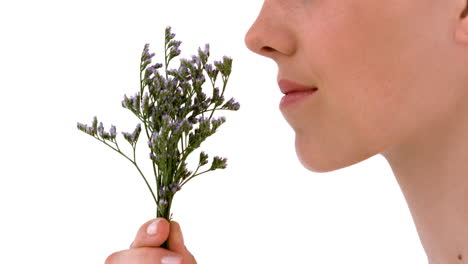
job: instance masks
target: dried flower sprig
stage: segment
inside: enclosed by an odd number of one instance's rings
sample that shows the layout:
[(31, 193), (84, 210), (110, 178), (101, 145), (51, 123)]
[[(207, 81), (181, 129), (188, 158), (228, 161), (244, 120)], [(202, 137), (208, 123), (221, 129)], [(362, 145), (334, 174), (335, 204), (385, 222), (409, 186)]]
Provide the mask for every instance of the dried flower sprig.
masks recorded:
[[(141, 58), (140, 67), (140, 90), (133, 96), (124, 95), (122, 106), (130, 111), (141, 121), (132, 132), (122, 132), (123, 136), (133, 149), (132, 155), (125, 154), (118, 145), (116, 127), (112, 124), (108, 132), (104, 130), (103, 124), (94, 117), (91, 125), (77, 124), (78, 129), (92, 136), (108, 146), (126, 158), (135, 166), (147, 185), (157, 206), (156, 217), (164, 217), (170, 221), (171, 216), (170, 211), (174, 195), (191, 179), (207, 172), (227, 168), (227, 159), (214, 156), (210, 168), (198, 173), (200, 168), (208, 163), (208, 155), (204, 152), (200, 153), (198, 166), (194, 172), (187, 170), (186, 158), (196, 149), (226, 121), (225, 117), (212, 118), (215, 110), (226, 110), (237, 111), (241, 106), (232, 97), (226, 103), (223, 95), (231, 73), (232, 59), (224, 56), (222, 61), (215, 61), (214, 65), (207, 63), (210, 55), (209, 44), (206, 44), (204, 50), (198, 49), (198, 56), (193, 55), (191, 60), (181, 59), (179, 69), (168, 69), (168, 65), (172, 59), (180, 55), (180, 48), (181, 41), (174, 40), (175, 34), (171, 32), (171, 27), (165, 27), (165, 76), (161, 75), (159, 70), (163, 65), (159, 63), (151, 64), (155, 53), (149, 53), (149, 44), (145, 45)], [(136, 161), (136, 148), (138, 139), (143, 130), (148, 139), (149, 157), (151, 161), (156, 183), (156, 192), (154, 192)], [(201, 89), (206, 80), (204, 73), (205, 70), (212, 85), (212, 97), (208, 97)], [(216, 81), (220, 73), (223, 85), (221, 89), (216, 86)], [(194, 128), (197, 123), (198, 127)]]

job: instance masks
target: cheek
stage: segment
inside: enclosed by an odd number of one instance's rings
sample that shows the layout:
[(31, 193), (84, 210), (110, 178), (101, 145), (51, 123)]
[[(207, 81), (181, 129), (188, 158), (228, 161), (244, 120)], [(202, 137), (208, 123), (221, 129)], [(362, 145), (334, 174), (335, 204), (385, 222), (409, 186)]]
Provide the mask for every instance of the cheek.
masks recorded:
[(317, 97), (316, 99), (323, 99), (322, 104), (310, 105), (309, 109), (304, 109), (302, 119), (291, 123), (305, 125), (295, 128), (296, 135), (295, 144), (297, 156), (306, 169), (317, 172), (327, 172), (353, 165), (369, 158), (381, 152), (400, 138), (401, 126), (405, 121), (402, 117), (405, 112), (393, 101), (394, 95), (380, 95), (356, 92), (352, 97), (335, 98), (328, 101), (325, 95), (321, 98)]
[[(447, 67), (441, 69), (441, 62), (448, 60), (442, 56), (436, 57), (440, 50), (447, 50), (447, 46), (427, 30), (423, 32), (425, 27), (436, 28), (437, 21), (410, 21), (409, 15), (400, 11), (400, 17), (391, 14), (392, 10), (384, 10), (392, 4), (383, 4), (379, 10), (359, 9), (349, 1), (344, 1), (338, 11), (328, 12), (320, 10), (313, 18), (313, 33), (306, 35), (302, 41), (309, 44), (302, 50), (309, 63), (307, 67), (316, 74), (319, 87), (319, 101), (305, 109), (302, 119), (304, 126), (296, 129), (296, 151), (301, 163), (310, 170), (320, 172), (334, 170), (354, 164), (382, 152), (389, 147), (416, 133), (432, 122), (443, 120), (453, 107), (455, 96), (446, 93), (439, 88), (447, 86), (447, 77), (454, 73), (447, 72)], [(294, 124), (301, 124), (298, 119)], [(332, 10), (330, 7), (322, 10)]]
[[(391, 142), (392, 133), (391, 128), (397, 127), (403, 113), (401, 106), (404, 102), (404, 90), (398, 89), (388, 76), (388, 67), (384, 64), (391, 64), (391, 57), (387, 59), (367, 53), (362, 48), (366, 41), (355, 39), (350, 43), (353, 34), (345, 33), (322, 38), (318, 44), (323, 47), (327, 47), (325, 52), (320, 53), (315, 50), (314, 54), (320, 54), (315, 60), (320, 64), (315, 68), (321, 70), (319, 84), (323, 85), (316, 98), (318, 103), (305, 110), (312, 117), (307, 128), (302, 131), (296, 129), (296, 152), (303, 166), (312, 171), (325, 172), (343, 168), (357, 163), (377, 154)], [(379, 67), (378, 61), (371, 60), (376, 57), (382, 62)]]

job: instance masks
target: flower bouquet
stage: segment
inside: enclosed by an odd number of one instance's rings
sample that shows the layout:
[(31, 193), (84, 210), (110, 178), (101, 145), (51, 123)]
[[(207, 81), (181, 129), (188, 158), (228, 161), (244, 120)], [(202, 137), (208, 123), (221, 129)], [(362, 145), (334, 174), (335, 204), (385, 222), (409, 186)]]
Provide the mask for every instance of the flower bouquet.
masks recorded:
[[(203, 50), (198, 49), (198, 56), (193, 55), (191, 60), (181, 59), (178, 69), (167, 69), (172, 59), (180, 55), (180, 48), (181, 41), (174, 40), (175, 34), (171, 32), (171, 27), (165, 27), (165, 69), (163, 76), (158, 70), (164, 66), (160, 63), (151, 64), (155, 53), (149, 53), (149, 44), (145, 45), (142, 53), (140, 65), (140, 88), (134, 96), (125, 95), (121, 105), (132, 112), (140, 121), (132, 132), (122, 132), (123, 137), (131, 146), (133, 153), (126, 155), (118, 145), (116, 126), (111, 125), (109, 130), (105, 131), (103, 124), (94, 117), (92, 123), (88, 125), (77, 123), (77, 128), (95, 138), (123, 156), (135, 166), (148, 188), (156, 204), (156, 217), (163, 217), (170, 221), (172, 216), (171, 211), (171, 204), (175, 194), (191, 179), (207, 172), (226, 168), (228, 159), (215, 156), (208, 168), (200, 172), (201, 167), (208, 164), (208, 155), (204, 152), (200, 152), (198, 165), (194, 172), (187, 169), (187, 157), (196, 149), (226, 121), (225, 117), (213, 118), (215, 110), (226, 110), (237, 111), (241, 106), (232, 98), (226, 102), (223, 95), (231, 73), (232, 59), (224, 56), (222, 61), (215, 61), (214, 65), (207, 63), (210, 55), (208, 43)], [(136, 161), (136, 147), (142, 131), (146, 135), (150, 158), (157, 188), (153, 189)], [(212, 96), (208, 97), (202, 90), (202, 85), (206, 82), (205, 71), (212, 86)], [(222, 83), (222, 90), (215, 85), (220, 73)]]

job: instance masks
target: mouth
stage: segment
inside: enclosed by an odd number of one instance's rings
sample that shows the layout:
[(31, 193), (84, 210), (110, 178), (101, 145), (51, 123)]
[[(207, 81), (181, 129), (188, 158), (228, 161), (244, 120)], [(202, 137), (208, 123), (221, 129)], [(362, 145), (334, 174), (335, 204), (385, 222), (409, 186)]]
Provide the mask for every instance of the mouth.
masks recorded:
[(299, 104), (301, 102), (310, 97), (315, 97), (316, 95), (315, 94), (318, 89), (309, 89), (307, 90), (297, 90), (290, 92), (286, 93), (286, 95), (281, 99), (280, 104), (280, 108), (283, 112), (284, 111), (289, 108)]
[(318, 88), (314, 87), (312, 89), (296, 90), (290, 91), (285, 93), (285, 95), (290, 95), (295, 93), (308, 92), (314, 92), (318, 90)]
[(314, 91), (318, 90), (318, 88), (314, 86), (309, 86), (303, 85), (286, 79), (282, 79), (278, 81), (278, 86), (279, 86), (282, 93), (286, 95), (288, 95), (292, 93), (299, 92), (310, 91)]

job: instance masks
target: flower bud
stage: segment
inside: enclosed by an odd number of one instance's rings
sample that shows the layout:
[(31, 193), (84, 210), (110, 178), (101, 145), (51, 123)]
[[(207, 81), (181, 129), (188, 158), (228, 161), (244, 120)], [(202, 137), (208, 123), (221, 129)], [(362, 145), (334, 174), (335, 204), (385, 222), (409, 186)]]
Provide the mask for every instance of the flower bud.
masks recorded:
[(212, 165), (210, 169), (210, 170), (214, 170), (219, 168), (223, 169), (227, 167), (227, 163), (226, 165), (227, 159), (225, 158), (220, 158), (219, 156), (215, 156), (213, 160)]
[(159, 205), (161, 206), (164, 206), (168, 204), (168, 201), (167, 200), (163, 198), (164, 199), (160, 199), (159, 201)]
[(205, 152), (201, 152), (200, 155), (200, 161), (199, 159), (200, 166), (202, 166), (208, 163), (208, 156)]
[(116, 127), (113, 125), (111, 125), (110, 132), (110, 137), (111, 139), (115, 139), (116, 135)]
[(102, 133), (104, 129), (103, 124), (102, 122), (99, 122), (99, 125), (97, 129), (99, 133)]

